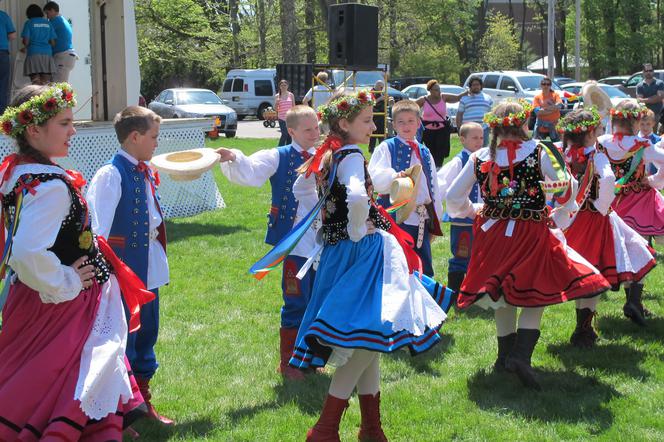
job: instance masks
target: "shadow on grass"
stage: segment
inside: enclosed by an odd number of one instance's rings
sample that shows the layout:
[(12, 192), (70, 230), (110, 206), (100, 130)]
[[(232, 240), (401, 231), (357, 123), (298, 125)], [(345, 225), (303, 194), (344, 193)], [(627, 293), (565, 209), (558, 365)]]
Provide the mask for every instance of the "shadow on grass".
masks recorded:
[(639, 340), (660, 342), (664, 333), (664, 318), (660, 317), (653, 317), (646, 319), (647, 327), (641, 327), (621, 315), (622, 316), (600, 316), (596, 322), (596, 327), (599, 331), (601, 336), (606, 339), (620, 339), (626, 336)]
[(309, 415), (318, 415), (322, 409), (323, 403), (328, 391), (330, 382), (330, 376), (326, 374), (318, 374), (314, 375), (308, 375), (303, 381), (293, 381), (285, 379), (279, 384), (274, 387), (276, 394), (276, 400), (251, 407), (238, 408), (227, 413), (228, 418), (235, 424), (265, 411), (278, 410), (288, 404), (293, 403), (299, 408), (302, 413)]
[(454, 345), (455, 339), (453, 335), (445, 333), (445, 326), (441, 330), (441, 341), (431, 349), (425, 352), (415, 356), (411, 356), (409, 352), (401, 350), (385, 355), (380, 356), (404, 362), (411, 366), (417, 374), (426, 374), (435, 377), (439, 377), (443, 375), (436, 366), (440, 366), (440, 361), (442, 361), (450, 348)]
[(645, 379), (651, 375), (638, 366), (646, 359), (646, 353), (624, 344), (609, 343), (597, 345), (591, 349), (579, 349), (569, 344), (552, 344), (547, 347), (548, 352), (555, 355), (563, 364), (566, 369), (573, 369), (577, 367), (581, 367), (587, 369), (592, 369), (596, 368), (610, 372), (623, 373), (634, 378)]
[(600, 381), (595, 377), (582, 376), (572, 371), (543, 371), (535, 369), (543, 391), (537, 392), (524, 388), (513, 374), (481, 371), (472, 376), (467, 382), (470, 399), (482, 409), (500, 413), (507, 411), (526, 418), (546, 422), (584, 423), (588, 426), (591, 434), (599, 434), (611, 427), (614, 419), (611, 411), (603, 405), (615, 397), (619, 397), (620, 393), (611, 386)]
[(167, 222), (167, 235), (169, 244), (189, 239), (193, 237), (209, 235), (220, 236), (228, 235), (240, 231), (249, 231), (246, 227), (239, 225), (223, 225), (208, 223), (203, 224), (194, 222), (180, 223)]
[(464, 310), (455, 309), (455, 315), (461, 318), (465, 317), (474, 319), (477, 318), (489, 320), (494, 320), (494, 309), (484, 309), (475, 305), (473, 305)]
[[(171, 426), (166, 426), (146, 419), (142, 419), (131, 426), (140, 434), (139, 440), (144, 441), (161, 441), (176, 437), (183, 437), (187, 436), (191, 437), (202, 438), (212, 433), (215, 428), (215, 424), (210, 419), (203, 419), (181, 422), (176, 422), (176, 424)], [(132, 440), (126, 436), (123, 440)]]

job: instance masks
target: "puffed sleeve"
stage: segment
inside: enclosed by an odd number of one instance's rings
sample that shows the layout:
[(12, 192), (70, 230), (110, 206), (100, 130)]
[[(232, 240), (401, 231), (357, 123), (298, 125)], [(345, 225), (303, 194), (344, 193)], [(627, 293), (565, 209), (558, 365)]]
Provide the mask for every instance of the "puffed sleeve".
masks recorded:
[(366, 222), (368, 218), (370, 205), (368, 196), (365, 185), (365, 172), (364, 157), (359, 153), (352, 153), (345, 157), (339, 164), (337, 172), (337, 176), (340, 182), (346, 186), (347, 193), (348, 219), (348, 233), (351, 240), (358, 243), (367, 233), (367, 227)]
[(237, 158), (233, 161), (220, 163), (221, 170), (228, 180), (236, 184), (245, 186), (258, 187), (262, 186), (270, 177), (276, 173), (279, 165), (279, 152), (275, 149), (269, 149), (261, 150), (249, 156), (247, 156), (238, 149), (231, 149)]
[(448, 212), (451, 217), (466, 218), (474, 218), (478, 207), (474, 206), (469, 197), (473, 186), (476, 182), (476, 178), (474, 169), (476, 156), (476, 153), (473, 153), (461, 171), (452, 182), (447, 191), (446, 196), (447, 205), (446, 207)]
[(120, 174), (116, 167), (109, 163), (98, 170), (91, 181), (86, 194), (86, 198), (92, 218), (92, 229), (94, 233), (105, 238), (109, 236), (117, 207), (121, 198), (122, 190), (122, 179)]
[(391, 167), (391, 157), (387, 142), (381, 142), (374, 151), (369, 162), (368, 169), (376, 192), (383, 194), (389, 193), (392, 183), (399, 174)]
[(19, 223), (14, 237), (12, 251), (9, 261), (9, 265), (21, 281), (31, 288), (39, 292), (40, 297), (44, 303), (60, 303), (74, 299), (82, 290), (82, 283), (74, 268), (62, 264), (58, 257), (48, 249), (53, 246), (60, 230), (63, 221), (69, 212), (71, 201), (69, 191), (64, 183), (58, 179), (39, 184), (34, 195), (28, 194), (24, 199)]
[[(564, 229), (568, 227), (572, 220), (572, 216), (579, 208), (576, 201), (576, 197), (578, 190), (578, 182), (574, 177), (570, 176), (571, 196), (565, 204), (557, 207), (553, 213), (552, 218), (557, 227)], [(557, 172), (546, 152), (542, 150), (540, 157), (541, 170), (545, 178), (551, 181), (557, 181), (558, 177)]]
[(647, 178), (651, 187), (658, 189), (664, 188), (664, 140), (645, 149), (644, 154), (644, 159), (647, 164), (650, 163), (654, 164), (658, 169), (656, 173)]
[(455, 156), (455, 157), (443, 166), (437, 173), (437, 179), (441, 197), (442, 200), (445, 200), (447, 196), (447, 192), (453, 181), (462, 169), (462, 163), (461, 159)]
[(315, 175), (311, 174), (308, 178), (305, 175), (301, 174), (297, 178), (293, 186), (293, 192), (294, 196), (299, 203), (301, 205), (305, 207), (307, 211), (314, 207), (318, 202), (318, 198)]
[(614, 189), (615, 185), (615, 176), (613, 172), (609, 161), (606, 155), (601, 152), (596, 152), (594, 155), (594, 162), (596, 171), (598, 176), (599, 186), (598, 197), (592, 202), (595, 209), (603, 215), (606, 215), (615, 197)]

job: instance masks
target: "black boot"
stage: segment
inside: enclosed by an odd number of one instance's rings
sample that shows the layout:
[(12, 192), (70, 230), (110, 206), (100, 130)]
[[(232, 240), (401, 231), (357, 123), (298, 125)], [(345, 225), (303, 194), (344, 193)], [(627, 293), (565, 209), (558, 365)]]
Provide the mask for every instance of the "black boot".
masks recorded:
[(590, 348), (594, 346), (598, 337), (598, 336), (592, 325), (592, 321), (596, 313), (588, 308), (580, 309), (576, 308), (576, 327), (570, 339), (570, 343), (576, 347), (585, 348)]
[(531, 360), (532, 354), (540, 336), (540, 330), (534, 329), (520, 329), (517, 330), (517, 336), (515, 345), (511, 353), (507, 356), (505, 365), (507, 370), (515, 372), (522, 384), (528, 388), (538, 390), (542, 389), (536, 379), (535, 373), (531, 365)]
[(494, 371), (500, 372), (506, 370), (505, 363), (507, 357), (513, 349), (517, 337), (517, 333), (512, 333), (502, 337), (497, 337), (498, 343), (498, 355), (497, 359), (494, 364)]
[(627, 301), (623, 307), (624, 315), (640, 326), (644, 327), (646, 326), (644, 309), (641, 300), (643, 285), (636, 283), (632, 283), (630, 287), (625, 289)]
[(457, 293), (458, 293), (462, 284), (465, 274), (464, 272), (448, 272), (447, 287)]

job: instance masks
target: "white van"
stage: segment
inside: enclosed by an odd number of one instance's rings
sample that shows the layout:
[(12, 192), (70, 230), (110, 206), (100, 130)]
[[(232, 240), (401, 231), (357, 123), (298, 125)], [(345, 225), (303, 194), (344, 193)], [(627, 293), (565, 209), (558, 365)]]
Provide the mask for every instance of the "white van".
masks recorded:
[[(482, 78), (483, 84), (483, 91), (492, 97), (495, 104), (496, 104), (508, 98), (523, 98), (532, 102), (535, 96), (541, 92), (540, 82), (544, 77), (544, 75), (536, 73), (520, 71), (495, 71), (493, 72), (486, 72), (472, 73), (466, 80), (464, 84), (464, 88), (468, 87), (469, 79), (476, 76)], [(562, 92), (559, 86), (554, 81), (551, 88), (562, 96)]]
[(263, 111), (268, 107), (273, 106), (276, 89), (276, 69), (233, 69), (229, 71), (221, 89), (218, 94), (224, 104), (232, 108), (237, 114), (239, 121), (246, 116), (253, 115), (261, 119)]

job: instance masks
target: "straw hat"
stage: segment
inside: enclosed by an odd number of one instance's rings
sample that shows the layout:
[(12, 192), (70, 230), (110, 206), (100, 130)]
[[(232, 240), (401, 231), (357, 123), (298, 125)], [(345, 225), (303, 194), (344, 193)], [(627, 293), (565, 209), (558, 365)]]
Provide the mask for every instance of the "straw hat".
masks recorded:
[(390, 191), (390, 204), (395, 205), (408, 201), (407, 203), (398, 209), (395, 214), (397, 223), (400, 224), (406, 220), (416, 207), (416, 198), (419, 187), (420, 178), (422, 167), (419, 163), (403, 171), (406, 176), (397, 178), (393, 181)]
[(583, 105), (587, 108), (592, 106), (596, 107), (599, 113), (603, 118), (607, 117), (612, 106), (610, 98), (606, 92), (599, 86), (597, 82), (589, 81), (582, 87), (581, 94), (583, 97)]
[(158, 155), (152, 158), (151, 163), (158, 171), (168, 174), (174, 181), (191, 181), (200, 178), (201, 175), (212, 168), (219, 160), (220, 156), (214, 150), (206, 148), (195, 149)]

